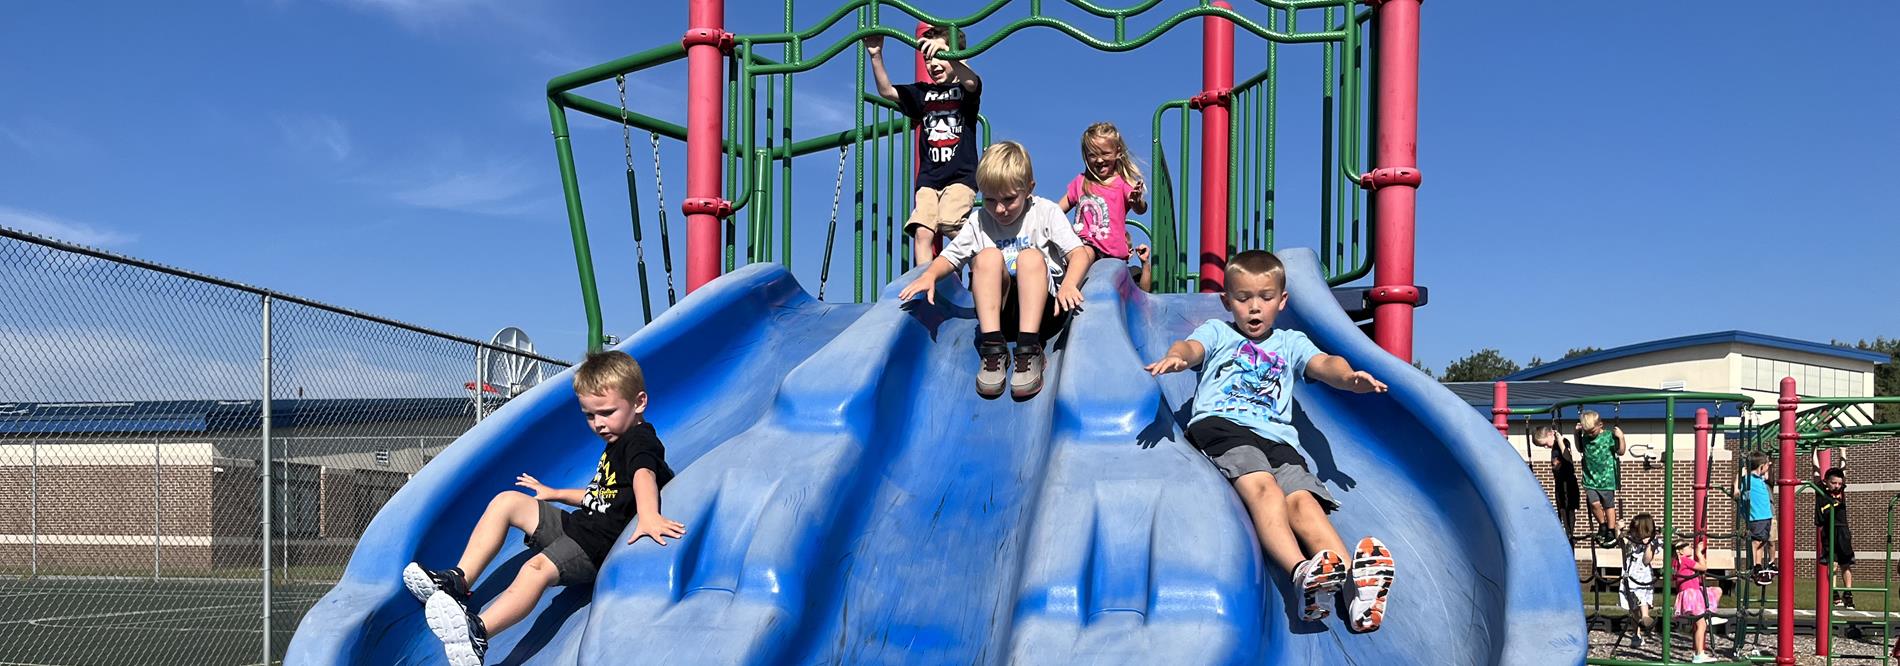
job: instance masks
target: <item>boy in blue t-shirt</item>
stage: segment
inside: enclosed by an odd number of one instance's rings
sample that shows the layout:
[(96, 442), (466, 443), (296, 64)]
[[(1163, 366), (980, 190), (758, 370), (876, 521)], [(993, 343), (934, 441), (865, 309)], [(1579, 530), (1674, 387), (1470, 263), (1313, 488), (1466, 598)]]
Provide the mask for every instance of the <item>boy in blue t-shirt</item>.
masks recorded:
[[(1289, 574), (1302, 595), (1304, 620), (1323, 620), (1348, 576), (1357, 590), (1350, 604), (1352, 629), (1363, 633), (1380, 627), (1395, 566), (1389, 551), (1377, 538), (1366, 537), (1357, 544), (1349, 574), (1342, 556), (1346, 547), (1326, 515), (1340, 505), (1307, 468), (1291, 418), (1294, 379), (1318, 380), (1335, 388), (1360, 393), (1387, 391), (1387, 386), (1364, 371), (1355, 371), (1346, 359), (1321, 352), (1302, 332), (1273, 329), (1274, 318), (1286, 307), (1285, 270), (1279, 259), (1267, 251), (1242, 251), (1228, 263), (1223, 304), (1233, 315), (1233, 321), (1208, 320), (1184, 340), (1173, 342), (1166, 356), (1145, 367), (1155, 376), (1199, 366), (1200, 374), (1193, 416), (1184, 434), (1233, 484), (1254, 523), (1259, 538), (1271, 561)], [(1301, 551), (1301, 544), (1314, 551), (1309, 555)]]
[(1778, 575), (1778, 569), (1773, 560), (1773, 506), (1767, 478), (1769, 471), (1770, 459), (1768, 455), (1759, 451), (1750, 454), (1748, 459), (1749, 467), (1737, 484), (1737, 492), (1744, 496), (1747, 507), (1747, 527), (1754, 563), (1751, 574), (1758, 583), (1766, 584)]

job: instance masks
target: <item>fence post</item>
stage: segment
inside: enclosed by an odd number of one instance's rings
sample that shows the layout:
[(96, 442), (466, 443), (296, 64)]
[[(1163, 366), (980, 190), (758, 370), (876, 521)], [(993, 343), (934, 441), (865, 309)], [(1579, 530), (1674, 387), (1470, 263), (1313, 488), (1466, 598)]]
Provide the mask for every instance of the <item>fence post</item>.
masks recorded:
[(161, 522), (162, 518), (162, 480), (161, 475), (162, 441), (154, 440), (154, 465), (153, 472), (154, 506), (153, 580), (157, 580), (160, 576), (160, 569), (162, 534)]
[(30, 444), (31, 457), (30, 476), (30, 499), (29, 504), (30, 526), (30, 576), (36, 579), (38, 575), (39, 549), (37, 515), (38, 493), (38, 455), (39, 449), (37, 440), (32, 440)]
[(271, 296), (267, 294), (261, 297), (261, 381), (262, 397), (260, 403), (260, 499), (261, 545), (260, 560), (262, 579), (261, 638), (262, 664), (272, 664), (271, 601), (272, 585), (270, 567), (271, 537), (271, 434), (272, 412), (272, 343)]

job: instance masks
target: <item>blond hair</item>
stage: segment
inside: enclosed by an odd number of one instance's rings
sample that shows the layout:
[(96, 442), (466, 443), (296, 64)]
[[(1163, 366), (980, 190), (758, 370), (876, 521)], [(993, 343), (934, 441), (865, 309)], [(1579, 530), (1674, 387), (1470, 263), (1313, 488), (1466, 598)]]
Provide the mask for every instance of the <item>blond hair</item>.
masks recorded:
[(1015, 189), (1029, 189), (1034, 181), (1033, 167), (1026, 149), (1018, 143), (1011, 141), (1004, 141), (992, 144), (985, 149), (976, 170), (976, 178), (979, 190), (985, 194), (1006, 192)]
[(1586, 431), (1594, 432), (1600, 432), (1601, 428), (1601, 418), (1598, 412), (1591, 410), (1584, 410), (1579, 413), (1578, 422), (1579, 428)]
[(604, 394), (616, 392), (630, 403), (637, 403), (640, 395), (644, 392), (644, 381), (642, 369), (636, 360), (626, 353), (618, 350), (590, 353), (574, 373), (574, 389), (576, 394), (584, 396)]
[(1239, 252), (1227, 264), (1227, 271), (1236, 271), (1253, 275), (1264, 276), (1277, 281), (1281, 290), (1285, 288), (1285, 273), (1284, 264), (1271, 252), (1256, 249)]
[[(1143, 180), (1142, 173), (1130, 154), (1123, 138), (1117, 127), (1113, 123), (1104, 121), (1094, 123), (1084, 130), (1081, 141), (1081, 149), (1085, 164), (1089, 155), (1090, 143), (1097, 138), (1108, 141), (1116, 153), (1117, 165), (1116, 174), (1126, 183), (1131, 185)], [(1096, 179), (1092, 170), (1084, 168), (1085, 180), (1090, 183), (1104, 183)]]

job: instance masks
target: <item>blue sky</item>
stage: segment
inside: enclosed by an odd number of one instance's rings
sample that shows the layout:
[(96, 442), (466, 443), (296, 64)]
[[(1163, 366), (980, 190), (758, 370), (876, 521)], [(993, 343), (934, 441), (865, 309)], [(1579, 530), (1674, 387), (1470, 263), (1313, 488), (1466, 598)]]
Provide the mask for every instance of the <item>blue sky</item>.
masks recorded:
[[(584, 344), (583, 320), (542, 93), (549, 77), (680, 38), (685, 2), (442, 0), (257, 0), (189, 3), (9, 3), (0, 13), (0, 182), (0, 223), (480, 338), (507, 324), (525, 327), (552, 355), (576, 357)], [(1900, 335), (1900, 314), (1884, 265), (1900, 242), (1889, 161), (1900, 141), (1892, 116), (1900, 100), (1884, 29), (1900, 19), (1895, 2), (1853, 1), (1820, 15), (1789, 14), (1784, 3), (1648, 3), (1637, 9), (1554, 2), (1428, 2), (1424, 8), (1418, 275), (1433, 299), (1418, 315), (1417, 355), (1435, 369), (1477, 347), (1495, 346), (1517, 360), (1731, 327), (1814, 340)], [(1042, 194), (1052, 197), (1080, 165), (1077, 135), (1090, 121), (1115, 120), (1144, 157), (1155, 103), (1194, 94), (1199, 82), (1198, 29), (1187, 28), (1133, 54), (1097, 54), (1051, 31), (1029, 31), (971, 62), (986, 79), (985, 111), (1000, 137), (1024, 141), (1037, 161)], [(610, 332), (625, 334), (639, 325), (618, 126), (576, 114), (575, 138)], [(1281, 246), (1315, 242), (1318, 47), (1283, 47)], [(837, 156), (806, 157), (797, 167), (798, 276), (813, 283)], [(845, 59), (799, 77), (798, 134), (849, 127), (853, 69)], [(684, 64), (637, 76), (630, 87), (635, 109), (676, 120), (683, 114)], [(729, 28), (736, 32), (776, 31), (780, 4), (729, 1)], [(670, 146), (663, 155), (677, 260), (683, 253), (681, 156)], [(1237, 69), (1243, 76), (1260, 68), (1264, 45), (1243, 33)], [(797, 23), (814, 23), (832, 6), (804, 1)], [(650, 179), (650, 153), (636, 136), (637, 174)], [(838, 265), (831, 292), (849, 284), (849, 264)], [(909, 66), (900, 46), (892, 62), (901, 82)], [(588, 91), (611, 102), (612, 86)]]

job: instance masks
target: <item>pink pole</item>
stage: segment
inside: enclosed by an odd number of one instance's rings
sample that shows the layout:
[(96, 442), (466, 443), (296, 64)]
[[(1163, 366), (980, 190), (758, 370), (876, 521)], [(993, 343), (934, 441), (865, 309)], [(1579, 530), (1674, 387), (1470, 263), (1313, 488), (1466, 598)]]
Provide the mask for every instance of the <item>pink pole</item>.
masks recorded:
[(1711, 427), (1708, 409), (1698, 409), (1696, 413), (1695, 427), (1695, 469), (1693, 518), (1694, 532), (1698, 540), (1706, 535), (1706, 505), (1709, 488), (1709, 463), (1711, 440)]
[(730, 213), (730, 204), (721, 198), (721, 140), (724, 84), (723, 77), (724, 50), (729, 47), (731, 36), (723, 30), (725, 0), (689, 0), (689, 28), (683, 40), (687, 47), (689, 85), (687, 97), (687, 172), (686, 199), (682, 206), (687, 226), (686, 289), (690, 292), (717, 277), (720, 271), (720, 216)]
[(1784, 579), (1777, 581), (1778, 638), (1776, 664), (1790, 666), (1796, 663), (1794, 643), (1794, 587), (1791, 575), (1795, 552), (1794, 512), (1798, 437), (1795, 425), (1795, 413), (1799, 403), (1795, 390), (1795, 379), (1786, 376), (1780, 381), (1777, 407), (1779, 415), (1779, 473), (1778, 488), (1779, 502), (1777, 560)]
[(1419, 300), (1419, 290), (1414, 283), (1416, 194), (1421, 178), (1417, 165), (1417, 123), (1420, 22), (1420, 0), (1371, 0), (1377, 7), (1379, 104), (1374, 169), (1362, 177), (1361, 185), (1372, 189), (1378, 219), (1374, 240), (1374, 286), (1369, 296), (1374, 305), (1374, 342), (1401, 360), (1412, 360), (1414, 309)]
[(1494, 405), (1492, 409), (1493, 424), (1500, 434), (1508, 440), (1509, 434), (1508, 416), (1509, 412), (1508, 399), (1508, 383), (1503, 381), (1496, 381), (1494, 385), (1493, 395), (1494, 399)]
[[(1228, 253), (1227, 243), (1229, 207), (1229, 97), (1233, 84), (1233, 51), (1234, 27), (1231, 21), (1217, 16), (1205, 16), (1203, 20), (1203, 91), (1193, 99), (1202, 114), (1201, 193), (1201, 251), (1199, 271), (1200, 292), (1218, 292), (1224, 290), (1224, 271)], [(1215, 0), (1212, 6), (1231, 9), (1231, 5), (1223, 0)]]

